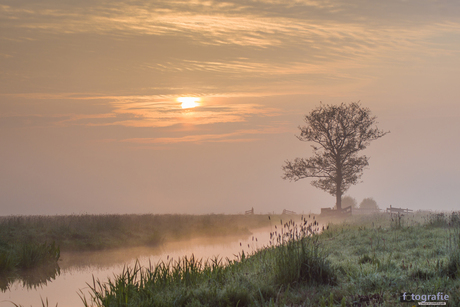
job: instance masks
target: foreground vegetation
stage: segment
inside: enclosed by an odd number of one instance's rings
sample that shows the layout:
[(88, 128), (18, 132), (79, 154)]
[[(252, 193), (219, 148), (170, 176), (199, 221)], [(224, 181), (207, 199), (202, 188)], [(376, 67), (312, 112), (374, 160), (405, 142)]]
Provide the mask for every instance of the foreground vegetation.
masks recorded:
[[(45, 242), (42, 244), (34, 242), (9, 243), (5, 242), (4, 238), (0, 236), (0, 290), (6, 291), (13, 282), (18, 279), (22, 280), (24, 287), (31, 288), (43, 284), (55, 278), (59, 273), (59, 267), (57, 263), (60, 256), (60, 248), (53, 243), (49, 244)], [(38, 271), (37, 267), (41, 268)]]
[(354, 218), (341, 223), (331, 224), (320, 233), (315, 221), (297, 220), (282, 224), (272, 234), (272, 246), (249, 255), (241, 254), (234, 260), (215, 259), (208, 261), (184, 258), (176, 262), (162, 262), (147, 268), (138, 267), (126, 268), (122, 274), (106, 282), (93, 280), (89, 297), (82, 297), (85, 306), (295, 306), (398, 306), (401, 292), (420, 294), (434, 294), (441, 292), (449, 295), (449, 306), (460, 306), (460, 216), (455, 213), (448, 215), (441, 214), (400, 216), (376, 215), (372, 217)]
[(268, 219), (261, 215), (204, 215), (200, 216), (188, 215), (155, 215), (80, 215), (58, 216), (16, 216), (0, 217), (0, 289), (5, 289), (13, 280), (32, 275), (24, 271), (36, 268), (42, 267), (44, 272), (53, 272), (52, 277), (59, 273), (57, 263), (61, 251), (87, 251), (116, 248), (122, 248), (138, 246), (157, 246), (163, 242), (189, 239), (195, 237), (206, 237), (250, 234), (250, 229), (269, 225)]
[(99, 306), (237, 306), (260, 305), (267, 301), (274, 303), (279, 286), (287, 284), (293, 284), (303, 283), (311, 285), (322, 284), (336, 284), (336, 278), (332, 269), (319, 252), (315, 237), (305, 235), (310, 232), (311, 228), (303, 227), (295, 232), (292, 221), (285, 225), (283, 235), (276, 233), (273, 239), (279, 243), (250, 255), (245, 255), (243, 251), (236, 260), (225, 259), (226, 261), (216, 258), (210, 261), (198, 260), (193, 257), (189, 258), (183, 258), (176, 262), (162, 262), (148, 268), (142, 268), (137, 265), (133, 268), (125, 268), (122, 274), (107, 282), (93, 281), (91, 299), (83, 299), (86, 306), (91, 306), (92, 302)]
[(60, 249), (54, 243), (50, 244), (44, 243), (42, 244), (30, 242), (24, 242), (17, 244), (9, 244), (0, 239), (0, 272), (12, 270), (15, 268), (24, 269), (30, 269), (38, 265), (43, 264), (55, 263), (59, 259), (60, 253)]
[(27, 242), (39, 243), (54, 242), (63, 251), (97, 250), (111, 248), (139, 246), (154, 246), (166, 241), (171, 241), (189, 239), (193, 237), (203, 237), (250, 234), (250, 229), (269, 225), (268, 217), (261, 215), (161, 215), (146, 214), (144, 215), (79, 215), (57, 216), (16, 216), (0, 217), (0, 237), (5, 244), (16, 245)]

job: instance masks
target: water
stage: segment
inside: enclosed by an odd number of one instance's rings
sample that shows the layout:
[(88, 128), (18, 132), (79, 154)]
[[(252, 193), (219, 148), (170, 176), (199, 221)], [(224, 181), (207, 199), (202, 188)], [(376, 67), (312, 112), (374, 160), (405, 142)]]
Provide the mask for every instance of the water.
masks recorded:
[(61, 273), (48, 279), (41, 278), (39, 283), (36, 279), (26, 285), (23, 280), (15, 280), (6, 291), (0, 293), (0, 307), (6, 306), (13, 307), (12, 302), (25, 307), (34, 306), (42, 306), (41, 299), (48, 300), (50, 307), (55, 305), (69, 307), (84, 306), (78, 294), (85, 294), (89, 299), (87, 283), (92, 284), (94, 278), (103, 281), (120, 273), (126, 265), (134, 266), (137, 258), (142, 266), (148, 266), (150, 261), (153, 265), (160, 261), (167, 261), (168, 257), (174, 261), (184, 256), (190, 257), (193, 253), (196, 259), (207, 259), (217, 256), (224, 259), (228, 258), (232, 260), (242, 251), (246, 253), (251, 252), (269, 245), (269, 235), (270, 229), (259, 229), (249, 236), (237, 237), (224, 237), (208, 239), (195, 239), (187, 241), (167, 243), (158, 248), (134, 248), (111, 251), (68, 253), (62, 253), (59, 265)]

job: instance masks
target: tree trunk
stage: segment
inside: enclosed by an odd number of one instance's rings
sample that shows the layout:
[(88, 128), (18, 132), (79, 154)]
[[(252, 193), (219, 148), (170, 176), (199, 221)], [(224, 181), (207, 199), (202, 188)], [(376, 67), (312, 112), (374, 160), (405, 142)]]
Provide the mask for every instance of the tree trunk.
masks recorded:
[(336, 159), (337, 174), (336, 183), (336, 206), (338, 211), (341, 211), (342, 209), (341, 205), (342, 191), (341, 186), (343, 178), (342, 173), (342, 166), (340, 156), (337, 156)]
[(336, 206), (338, 211), (341, 211), (342, 207), (341, 209), (341, 199), (342, 195), (341, 190), (341, 185), (339, 184), (337, 184), (336, 199)]

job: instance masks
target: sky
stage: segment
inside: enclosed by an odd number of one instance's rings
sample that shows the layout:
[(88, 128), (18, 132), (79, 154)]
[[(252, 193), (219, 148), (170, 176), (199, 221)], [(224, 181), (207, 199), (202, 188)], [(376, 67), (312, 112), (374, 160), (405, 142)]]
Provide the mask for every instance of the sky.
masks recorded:
[[(390, 133), (375, 141), (363, 152), (370, 160), (360, 182), (345, 193), (358, 201), (371, 196), (383, 210), (390, 206), (422, 210), (459, 210), (460, 136), (460, 2), (456, 0), (327, 0), (135, 1), (1, 0), (0, 5), (0, 215), (142, 213), (233, 214), (254, 208), (256, 213), (279, 212), (286, 209), (300, 213), (319, 212), (320, 208), (335, 206), (335, 197), (310, 185), (311, 179), (290, 182), (282, 179), (283, 161), (312, 156), (311, 145), (296, 138), (305, 115), (322, 104), (333, 105), (358, 101), (376, 116), (379, 128)], [(195, 108), (182, 108), (179, 97), (196, 97), (200, 100)]]

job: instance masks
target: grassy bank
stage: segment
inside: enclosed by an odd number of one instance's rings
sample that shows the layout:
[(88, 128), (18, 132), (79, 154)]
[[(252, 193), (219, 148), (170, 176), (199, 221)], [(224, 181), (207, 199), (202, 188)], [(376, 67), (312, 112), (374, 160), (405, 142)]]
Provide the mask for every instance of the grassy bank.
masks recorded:
[(259, 215), (203, 215), (199, 216), (189, 215), (153, 215), (79, 215), (57, 216), (16, 216), (0, 217), (0, 284), (9, 284), (5, 276), (23, 276), (22, 271), (49, 265), (56, 265), (60, 255), (60, 251), (88, 251), (139, 246), (155, 246), (167, 241), (185, 240), (195, 237), (206, 237), (250, 234), (250, 229), (269, 225), (268, 217)]
[(0, 237), (0, 291), (6, 291), (17, 279), (21, 280), (24, 286), (28, 288), (32, 288), (44, 284), (53, 279), (59, 274), (59, 267), (57, 263), (60, 256), (60, 248), (54, 243), (49, 244), (47, 243), (26, 242), (14, 243), (7, 243)]
[(416, 214), (403, 217), (383, 215), (349, 219), (342, 223), (331, 224), (320, 234), (304, 236), (307, 226), (315, 230), (315, 226), (301, 221), (292, 221), (278, 226), (272, 236), (276, 245), (249, 255), (240, 254), (238, 259), (214, 260), (210, 262), (185, 258), (177, 262), (162, 263), (148, 268), (126, 268), (123, 274), (107, 282), (93, 281), (91, 296), (84, 300), (85, 306), (303, 306), (408, 306), (399, 302), (399, 294), (403, 292), (430, 295), (440, 292), (449, 295), (448, 306), (460, 306), (460, 222), (458, 214), (442, 215), (428, 215)]
[(46, 242), (42, 244), (33, 242), (7, 243), (0, 239), (0, 273), (9, 272), (17, 270), (28, 270), (41, 265), (55, 264), (59, 258), (60, 254), (60, 249), (54, 242), (50, 244), (46, 243)]
[(144, 215), (79, 215), (57, 216), (18, 216), (0, 217), (0, 239), (6, 244), (13, 246), (19, 246), (26, 243), (41, 244), (45, 242), (54, 242), (63, 251), (97, 250), (111, 248), (120, 248), (138, 246), (154, 246), (166, 241), (182, 240), (197, 237), (206, 237), (250, 234), (250, 229), (262, 227), (269, 225), (268, 216), (256, 215), (156, 215), (148, 214)]
[(234, 260), (228, 259), (224, 260), (216, 258), (210, 261), (199, 260), (194, 258), (184, 258), (175, 262), (162, 262), (148, 268), (142, 268), (138, 266), (127, 268), (116, 278), (105, 283), (93, 280), (91, 298), (84, 299), (84, 306), (236, 306), (261, 306), (267, 303), (274, 304), (277, 296), (282, 288), (287, 285), (305, 284), (312, 285), (328, 284), (332, 285), (336, 284), (336, 276), (327, 261), (321, 256), (315, 237), (307, 237), (295, 232), (287, 232), (288, 236), (280, 236), (281, 243), (276, 246), (272, 246), (249, 255), (242, 253)]

